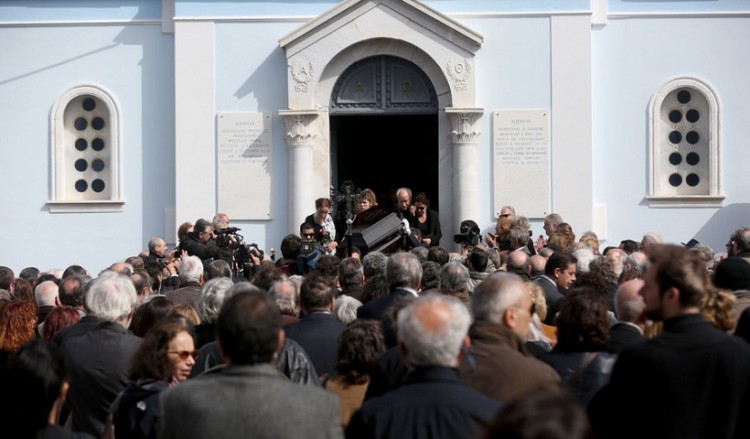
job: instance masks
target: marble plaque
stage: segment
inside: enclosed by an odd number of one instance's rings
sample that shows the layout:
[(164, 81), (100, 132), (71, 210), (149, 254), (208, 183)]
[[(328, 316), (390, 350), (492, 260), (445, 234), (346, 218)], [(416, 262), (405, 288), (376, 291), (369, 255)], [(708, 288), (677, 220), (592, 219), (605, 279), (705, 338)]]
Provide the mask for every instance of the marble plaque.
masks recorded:
[(494, 217), (498, 216), (503, 205), (512, 205), (518, 214), (531, 218), (543, 218), (549, 212), (550, 200), (550, 179), (549, 110), (509, 110), (493, 112), (493, 157)]
[(270, 206), (271, 194), (272, 134), (271, 115), (267, 113), (219, 113), (217, 122), (218, 212), (225, 212), (234, 220), (271, 220)]

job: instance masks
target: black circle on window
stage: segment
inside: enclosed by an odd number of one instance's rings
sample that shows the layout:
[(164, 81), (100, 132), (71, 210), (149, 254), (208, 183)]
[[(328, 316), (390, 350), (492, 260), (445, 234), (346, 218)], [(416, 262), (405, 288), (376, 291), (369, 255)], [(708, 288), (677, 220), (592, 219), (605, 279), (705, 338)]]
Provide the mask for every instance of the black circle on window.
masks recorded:
[(88, 164), (86, 160), (82, 159), (77, 159), (74, 165), (76, 170), (80, 172), (84, 172), (88, 167)]
[(695, 131), (691, 131), (689, 132), (688, 132), (685, 138), (689, 144), (693, 145), (699, 142), (700, 138), (699, 132)]
[(679, 174), (675, 173), (671, 175), (670, 174), (669, 181), (670, 185), (677, 187), (681, 185), (682, 183), (682, 178)]
[(80, 117), (76, 119), (74, 123), (74, 128), (75, 126), (76, 130), (81, 131), (85, 130), (87, 127), (88, 123), (86, 119), (82, 117)]
[(674, 166), (675, 166), (679, 165), (682, 161), (682, 156), (678, 152), (674, 152), (669, 155), (669, 162)]
[(673, 144), (678, 144), (680, 143), (682, 139), (682, 135), (679, 131), (675, 130), (669, 134), (669, 141)]
[(700, 118), (700, 114), (698, 110), (694, 109), (691, 109), (686, 112), (686, 120), (691, 123), (693, 123), (697, 122)]
[(105, 165), (104, 161), (100, 159), (95, 159), (92, 163), (92, 169), (97, 172), (101, 172), (104, 169)]
[(96, 103), (94, 99), (90, 98), (85, 98), (82, 103), (82, 106), (85, 111), (91, 111), (96, 108)]
[(95, 138), (92, 142), (92, 148), (96, 151), (101, 151), (104, 147), (104, 141), (100, 138)]
[(692, 174), (691, 172), (686, 178), (686, 182), (689, 186), (693, 187), (697, 186), (700, 182), (700, 177), (696, 174)]
[(679, 123), (682, 119), (682, 112), (678, 110), (671, 110), (669, 114), (669, 120), (673, 123)]
[(79, 192), (84, 192), (88, 189), (88, 185), (86, 181), (82, 179), (76, 181), (75, 185), (75, 189)]
[(75, 148), (79, 151), (84, 151), (86, 150), (88, 146), (88, 142), (84, 139), (80, 138), (75, 141)]
[(97, 193), (99, 193), (103, 191), (105, 187), (105, 184), (103, 180), (99, 179), (95, 179), (92, 183), (92, 190)]
[(677, 97), (678, 102), (682, 104), (687, 104), (691, 99), (691, 93), (687, 90), (682, 90), (678, 92)]
[(686, 157), (686, 162), (690, 165), (697, 165), (700, 161), (700, 155), (694, 152), (690, 152)]
[(96, 130), (100, 130), (104, 127), (104, 123), (105, 124), (103, 119), (99, 117), (97, 117), (92, 120), (92, 127)]

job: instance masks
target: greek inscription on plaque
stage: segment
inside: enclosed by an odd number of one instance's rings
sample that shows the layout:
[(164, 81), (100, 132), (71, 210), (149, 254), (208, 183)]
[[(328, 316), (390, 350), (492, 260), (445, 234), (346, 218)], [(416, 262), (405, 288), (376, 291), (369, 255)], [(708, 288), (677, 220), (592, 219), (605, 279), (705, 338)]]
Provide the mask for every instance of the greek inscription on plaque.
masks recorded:
[(219, 113), (217, 127), (218, 193), (218, 211), (227, 212), (231, 218), (250, 220), (270, 220), (270, 197), (272, 149), (271, 115), (264, 113)]
[(532, 218), (542, 218), (549, 210), (550, 199), (549, 178), (549, 110), (516, 110), (514, 111), (497, 111), (493, 113), (493, 161), (494, 193), (494, 213), (498, 213), (502, 205), (513, 205), (519, 214)]

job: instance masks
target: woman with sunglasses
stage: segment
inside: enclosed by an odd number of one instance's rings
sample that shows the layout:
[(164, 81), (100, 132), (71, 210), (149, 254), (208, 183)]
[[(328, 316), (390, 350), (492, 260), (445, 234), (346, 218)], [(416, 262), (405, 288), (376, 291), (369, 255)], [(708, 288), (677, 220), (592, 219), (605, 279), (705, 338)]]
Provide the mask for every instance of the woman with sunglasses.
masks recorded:
[(184, 317), (175, 316), (164, 319), (147, 332), (138, 351), (134, 354), (129, 375), (131, 381), (115, 401), (110, 410), (113, 416), (114, 433), (117, 439), (144, 438), (157, 438), (156, 426), (160, 410), (159, 397), (162, 391), (186, 380), (189, 376), (198, 354), (194, 346), (194, 328)]

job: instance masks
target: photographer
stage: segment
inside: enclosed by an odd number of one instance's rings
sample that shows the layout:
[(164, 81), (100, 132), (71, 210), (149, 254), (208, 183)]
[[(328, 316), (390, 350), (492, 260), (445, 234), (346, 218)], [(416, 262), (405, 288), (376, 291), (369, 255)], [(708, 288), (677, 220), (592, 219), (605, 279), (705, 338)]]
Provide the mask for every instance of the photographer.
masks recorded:
[(192, 232), (189, 232), (180, 243), (180, 249), (187, 252), (188, 256), (196, 256), (203, 261), (215, 258), (219, 255), (219, 249), (214, 241), (213, 227), (210, 222), (204, 219), (198, 219), (195, 224)]
[(477, 223), (472, 220), (465, 220), (460, 223), (459, 234), (454, 235), (454, 242), (461, 245), (461, 255), (463, 259), (467, 258), (472, 248), (479, 244), (481, 240), (481, 232)]

